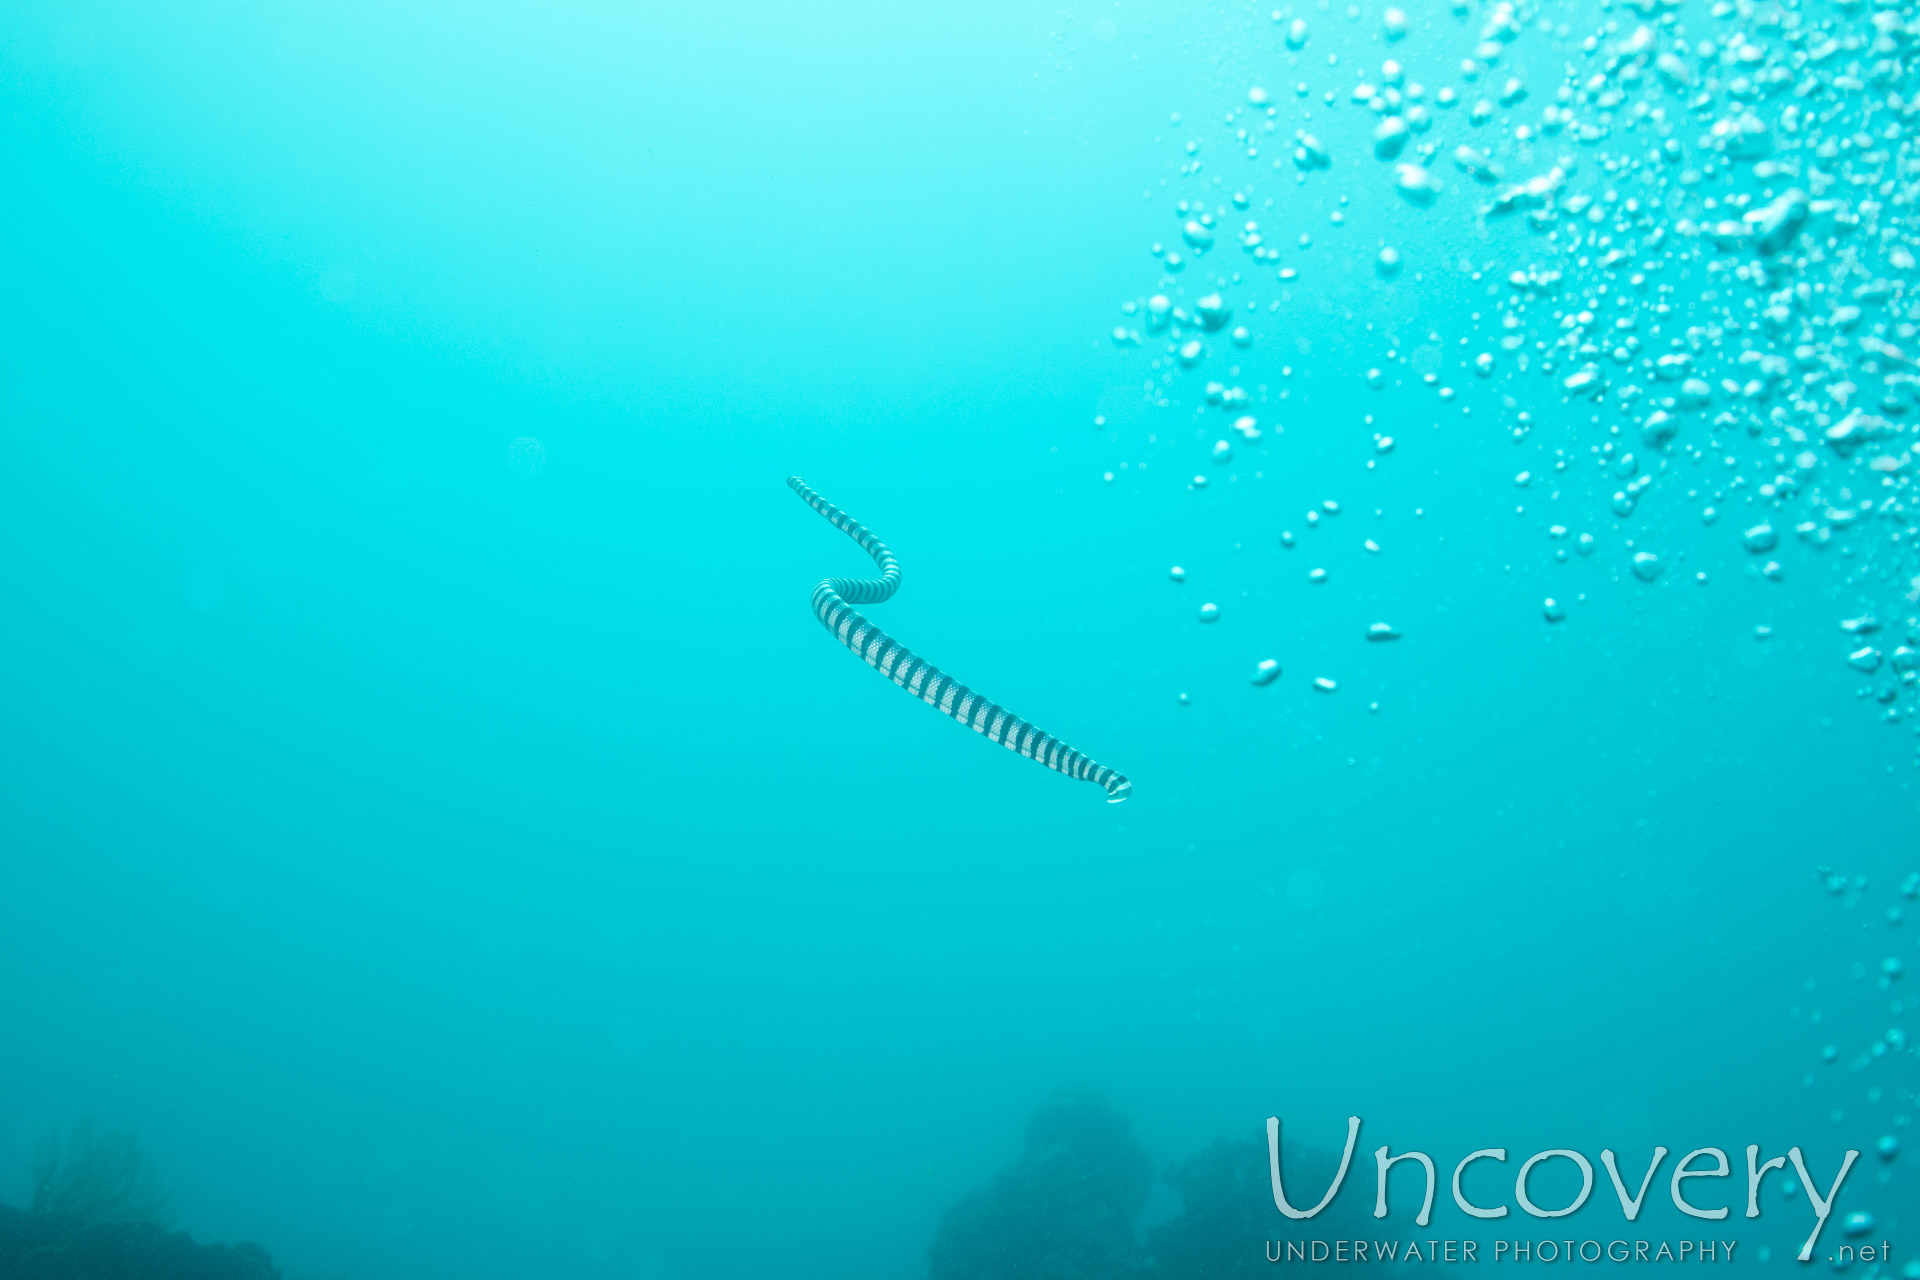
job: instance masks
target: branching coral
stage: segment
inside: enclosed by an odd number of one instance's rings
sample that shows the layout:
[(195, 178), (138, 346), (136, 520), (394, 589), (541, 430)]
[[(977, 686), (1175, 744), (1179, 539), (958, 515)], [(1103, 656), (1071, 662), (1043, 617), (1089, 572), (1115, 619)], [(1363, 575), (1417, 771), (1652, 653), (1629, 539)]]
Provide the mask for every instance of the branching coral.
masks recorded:
[(72, 1127), (63, 1141), (57, 1133), (43, 1138), (37, 1145), (32, 1169), (33, 1189), (31, 1212), (81, 1225), (103, 1222), (164, 1224), (168, 1216), (168, 1200), (134, 1134), (129, 1131), (97, 1131), (89, 1121)]

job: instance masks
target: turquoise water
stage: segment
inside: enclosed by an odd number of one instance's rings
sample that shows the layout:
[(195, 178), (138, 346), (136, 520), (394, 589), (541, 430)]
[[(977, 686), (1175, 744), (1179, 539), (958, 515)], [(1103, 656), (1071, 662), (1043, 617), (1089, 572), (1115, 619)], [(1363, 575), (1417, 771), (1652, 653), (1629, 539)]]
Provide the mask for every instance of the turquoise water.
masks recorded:
[[(1861, 1149), (1821, 1245), (1889, 1237), (1901, 1273), (1912, 1145), (1916, 841), (1913, 548), (1906, 114), (1905, 9), (1806, 5), (1712, 16), (1702, 5), (1452, 11), (1412, 4), (1400, 39), (1379, 6), (1083, 5), (662, 7), (27, 3), (0, 26), (6, 200), (0, 664), (0, 1204), (27, 1206), (35, 1140), (86, 1120), (137, 1134), (195, 1239), (259, 1241), (289, 1278), (1129, 1275), (1177, 1229), (1255, 1267), (1266, 1238), (1360, 1233), (1611, 1238), (1624, 1229), (1605, 1177), (1573, 1223), (1477, 1224), (1450, 1203), (1447, 1170), (1472, 1149), (1614, 1148), (1633, 1178), (1654, 1145), (1731, 1153), (1730, 1224), (1683, 1219), (1656, 1177), (1642, 1236), (1738, 1238), (1737, 1266), (1787, 1268), (1813, 1217), (1774, 1177), (1760, 1219), (1740, 1217), (1742, 1149), (1801, 1147), (1820, 1178)], [(812, 584), (869, 562), (785, 488), (794, 473), (873, 528), (902, 559), (904, 588), (871, 617), (923, 656), (1133, 780), (1125, 806), (970, 735), (866, 671), (808, 616)], [(1208, 1209), (1211, 1182), (1174, 1169), (1219, 1139), (1260, 1206), (1266, 1118), (1329, 1158), (1353, 1114), (1365, 1122), (1336, 1229)], [(1387, 1224), (1368, 1217), (1375, 1145), (1429, 1151), (1441, 1169), (1433, 1232), (1415, 1231), (1419, 1177), (1401, 1166)]]

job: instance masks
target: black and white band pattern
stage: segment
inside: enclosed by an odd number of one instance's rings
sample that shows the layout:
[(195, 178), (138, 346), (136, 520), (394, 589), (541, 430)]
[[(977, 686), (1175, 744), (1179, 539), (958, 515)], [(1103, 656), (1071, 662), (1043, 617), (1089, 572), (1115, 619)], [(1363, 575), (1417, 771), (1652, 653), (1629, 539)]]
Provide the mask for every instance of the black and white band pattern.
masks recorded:
[(852, 607), (853, 603), (883, 603), (898, 589), (901, 574), (896, 558), (872, 532), (812, 490), (799, 476), (789, 477), (788, 485), (817, 512), (849, 536), (872, 556), (882, 573), (879, 579), (827, 578), (815, 587), (812, 599), (813, 611), (825, 627), (842, 643), (897, 686), (1008, 749), (1073, 778), (1091, 781), (1105, 790), (1110, 804), (1126, 800), (1131, 792), (1130, 781), (949, 677), (886, 635)]

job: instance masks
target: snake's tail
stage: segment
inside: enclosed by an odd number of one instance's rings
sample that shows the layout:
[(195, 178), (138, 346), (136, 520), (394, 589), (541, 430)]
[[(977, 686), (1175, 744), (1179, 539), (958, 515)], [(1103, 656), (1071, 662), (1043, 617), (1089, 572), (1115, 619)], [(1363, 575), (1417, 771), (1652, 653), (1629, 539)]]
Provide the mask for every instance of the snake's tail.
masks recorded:
[(852, 607), (852, 603), (886, 601), (900, 585), (898, 561), (878, 538), (795, 476), (787, 482), (805, 502), (867, 550), (882, 571), (881, 579), (825, 579), (814, 588), (812, 603), (816, 616), (839, 641), (900, 688), (1005, 747), (1067, 776), (1093, 782), (1105, 790), (1109, 804), (1128, 799), (1132, 785), (1125, 776), (1100, 764), (963, 685), (896, 642)]

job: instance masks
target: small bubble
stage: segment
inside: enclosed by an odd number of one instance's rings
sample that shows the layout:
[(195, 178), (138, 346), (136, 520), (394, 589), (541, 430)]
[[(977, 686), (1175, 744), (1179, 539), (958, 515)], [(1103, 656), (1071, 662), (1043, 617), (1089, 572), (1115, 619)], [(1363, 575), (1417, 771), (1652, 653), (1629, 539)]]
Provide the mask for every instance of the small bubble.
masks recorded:
[(1420, 164), (1402, 163), (1395, 169), (1395, 186), (1402, 197), (1415, 206), (1424, 208), (1432, 205), (1441, 193), (1442, 184), (1438, 178)]
[(1411, 128), (1401, 116), (1391, 115), (1384, 118), (1375, 128), (1372, 135), (1373, 150), (1377, 159), (1387, 160), (1398, 157), (1412, 136)]

